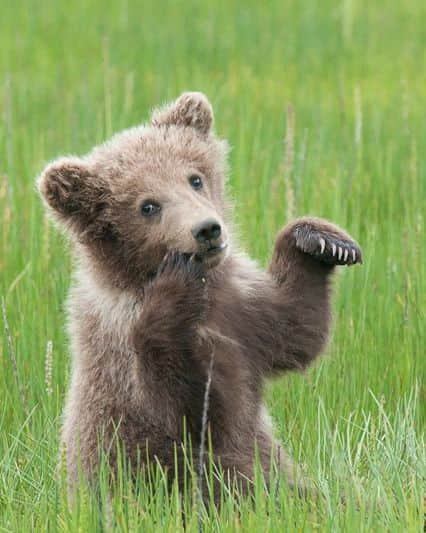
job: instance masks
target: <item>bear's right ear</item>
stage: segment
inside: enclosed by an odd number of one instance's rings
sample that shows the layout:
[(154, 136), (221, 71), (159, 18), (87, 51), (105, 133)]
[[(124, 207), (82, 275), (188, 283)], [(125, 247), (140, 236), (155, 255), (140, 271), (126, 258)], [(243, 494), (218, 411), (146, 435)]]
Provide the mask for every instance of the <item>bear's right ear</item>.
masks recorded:
[(55, 218), (61, 223), (78, 231), (83, 231), (95, 222), (102, 208), (106, 203), (109, 194), (105, 183), (89, 169), (88, 165), (80, 158), (64, 157), (53, 162), (46, 167), (38, 180), (38, 187), (42, 197)]
[(205, 137), (210, 132), (213, 122), (213, 112), (212, 107), (206, 96), (202, 93), (198, 92), (185, 92), (176, 101), (162, 108), (154, 110), (151, 120), (152, 126), (162, 126), (173, 125), (193, 128)]

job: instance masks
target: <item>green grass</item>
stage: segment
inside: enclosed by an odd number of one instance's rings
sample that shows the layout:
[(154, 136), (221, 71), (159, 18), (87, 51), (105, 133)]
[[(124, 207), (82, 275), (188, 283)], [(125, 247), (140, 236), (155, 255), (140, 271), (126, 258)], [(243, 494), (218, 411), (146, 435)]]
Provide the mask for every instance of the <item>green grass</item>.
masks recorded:
[[(378, 2), (313, 0), (184, 2), (32, 1), (2, 2), (0, 22), (0, 294), (4, 304), (11, 341), (6, 340), (4, 319), (0, 318), (0, 530), (5, 531), (93, 531), (105, 520), (93, 497), (83, 488), (72, 510), (67, 508), (63, 480), (55, 477), (61, 411), (68, 378), (68, 354), (63, 303), (70, 280), (70, 262), (65, 241), (46, 222), (33, 183), (46, 161), (63, 153), (82, 153), (115, 131), (145, 120), (151, 107), (189, 89), (205, 91), (215, 107), (217, 131), (232, 143), (230, 187), (243, 242), (251, 255), (266, 265), (276, 231), (290, 217), (308, 213), (324, 216), (347, 228), (363, 245), (365, 265), (343, 271), (337, 282), (334, 337), (325, 356), (305, 376), (288, 375), (270, 385), (265, 393), (281, 439), (321, 487), (319, 502), (304, 502), (280, 487), (276, 496), (268, 496), (259, 481), (256, 487), (256, 506), (228, 499), (219, 513), (201, 516), (206, 531), (422, 531), (426, 465), (425, 451), (426, 213), (426, 5), (423, 0)], [(198, 529), (197, 513), (189, 498), (164, 497), (160, 478), (155, 497), (147, 485), (134, 492), (124, 479), (112, 501), (109, 521), (122, 531), (175, 531), (182, 528), (181, 508), (186, 508), (188, 530)], [(46, 346), (52, 340), (51, 383), (46, 366)], [(346, 504), (338, 503), (341, 492), (346, 494)]]

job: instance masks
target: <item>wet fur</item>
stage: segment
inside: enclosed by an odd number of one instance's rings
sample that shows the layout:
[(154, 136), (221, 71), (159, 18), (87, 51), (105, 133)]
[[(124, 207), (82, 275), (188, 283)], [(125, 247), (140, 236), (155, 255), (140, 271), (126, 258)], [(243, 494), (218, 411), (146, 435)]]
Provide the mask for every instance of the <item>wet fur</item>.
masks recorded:
[[(133, 465), (158, 460), (173, 478), (175, 455), (182, 471), (184, 460), (180, 445), (185, 439), (184, 424), (191, 440), (195, 465), (198, 457), (204, 393), (210, 357), (214, 350), (214, 363), (208, 414), (208, 423), (216, 463), (247, 489), (253, 477), (255, 448), (267, 478), (273, 456), (292, 485), (297, 471), (275, 438), (261, 399), (265, 379), (285, 371), (305, 369), (326, 346), (330, 325), (330, 283), (335, 264), (339, 263), (333, 252), (337, 245), (349, 250), (345, 255), (361, 260), (360, 248), (342, 230), (325, 221), (308, 217), (291, 223), (278, 234), (269, 269), (265, 273), (236, 248), (224, 192), (226, 146), (211, 133), (212, 113), (204, 96), (192, 93), (154, 113), (151, 126), (126, 131), (84, 158), (65, 158), (50, 164), (40, 178), (40, 189), (50, 211), (72, 236), (77, 268), (68, 303), (73, 358), (72, 377), (65, 408), (62, 441), (66, 449), (68, 473), (71, 488), (78, 478), (79, 464), (88, 478), (96, 478), (100, 444), (109, 454), (112, 467), (116, 464), (114, 438), (118, 437)], [(192, 211), (213, 213), (227, 224), (230, 251), (218, 266), (209, 270), (187, 258), (191, 255), (173, 251), (191, 246), (188, 230)], [(140, 187), (147, 187), (143, 176), (156, 176), (159, 191), (171, 189), (171, 218), (165, 223), (143, 229), (133, 201), (140, 195)], [(195, 167), (210, 179), (206, 198), (188, 197), (194, 209), (185, 216), (179, 206), (180, 196), (173, 196), (173, 190), (187, 194), (177, 173)], [(157, 190), (152, 180), (149, 191)]]

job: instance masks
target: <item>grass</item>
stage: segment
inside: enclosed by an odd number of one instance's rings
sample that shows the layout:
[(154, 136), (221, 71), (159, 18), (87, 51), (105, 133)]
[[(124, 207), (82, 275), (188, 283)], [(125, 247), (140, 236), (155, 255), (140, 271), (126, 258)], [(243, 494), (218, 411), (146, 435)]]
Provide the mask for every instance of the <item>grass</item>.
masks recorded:
[[(337, 283), (334, 336), (326, 355), (305, 376), (289, 375), (267, 386), (267, 400), (281, 439), (299, 461), (304, 463), (322, 492), (319, 502), (301, 502), (280, 485), (277, 495), (267, 495), (260, 481), (256, 484), (256, 506), (228, 499), (219, 513), (202, 514), (201, 521), (205, 531), (422, 531), (426, 466), (425, 448), (426, 217), (426, 131), (424, 113), (426, 94), (426, 5), (422, 0), (378, 2), (314, 0), (286, 1), (147, 2), (76, 1), (20, 1), (3, 3), (0, 24), (0, 297), (4, 303), (0, 329), (0, 531), (93, 531), (107, 520), (85, 487), (71, 510), (66, 506), (64, 481), (55, 477), (61, 409), (68, 378), (68, 354), (63, 303), (70, 280), (70, 262), (65, 241), (46, 222), (33, 183), (46, 161), (63, 153), (82, 153), (115, 131), (146, 119), (150, 108), (190, 88), (207, 92), (216, 110), (216, 129), (232, 143), (230, 190), (234, 198), (242, 239), (250, 254), (266, 265), (275, 234), (288, 217), (309, 213), (327, 217), (347, 228), (363, 245), (365, 265), (343, 271)], [(164, 496), (161, 478), (153, 480), (155, 497), (148, 485), (133, 491), (124, 477), (111, 501), (109, 523), (120, 531), (177, 531), (183, 528), (181, 508), (187, 508), (187, 530), (199, 530), (198, 514), (188, 499)], [(339, 503), (340, 492), (347, 494), (347, 504)]]

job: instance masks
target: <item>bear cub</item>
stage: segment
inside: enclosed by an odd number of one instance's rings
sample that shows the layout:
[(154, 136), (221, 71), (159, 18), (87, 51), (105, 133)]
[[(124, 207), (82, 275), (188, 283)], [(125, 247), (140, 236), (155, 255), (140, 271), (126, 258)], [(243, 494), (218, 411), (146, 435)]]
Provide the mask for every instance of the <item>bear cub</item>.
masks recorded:
[(185, 454), (181, 443), (190, 441), (195, 466), (199, 460), (204, 397), (211, 362), (212, 366), (207, 422), (214, 464), (245, 492), (253, 479), (256, 454), (267, 480), (274, 462), (293, 486), (297, 481), (297, 470), (274, 436), (262, 398), (264, 380), (285, 371), (305, 369), (324, 348), (330, 328), (330, 282), (336, 265), (352, 265), (363, 261), (359, 245), (341, 229), (324, 220), (307, 216), (288, 223), (278, 234), (268, 270), (264, 272), (239, 249), (232, 230), (230, 207), (226, 201), (227, 145), (212, 132), (213, 114), (210, 103), (202, 93), (184, 93), (173, 103), (154, 111), (149, 124), (125, 130), (83, 157), (63, 157), (48, 165), (39, 179), (39, 189), (49, 212), (70, 236), (75, 260), (75, 274), (68, 301), (69, 329), (72, 353), (72, 373), (63, 419), (62, 441), (65, 449), (70, 488), (75, 487), (81, 469), (86, 478), (95, 480), (101, 450), (107, 454), (113, 472), (117, 461), (115, 439), (120, 442), (132, 467), (144, 469), (151, 461), (161, 464), (171, 480), (185, 467)]

